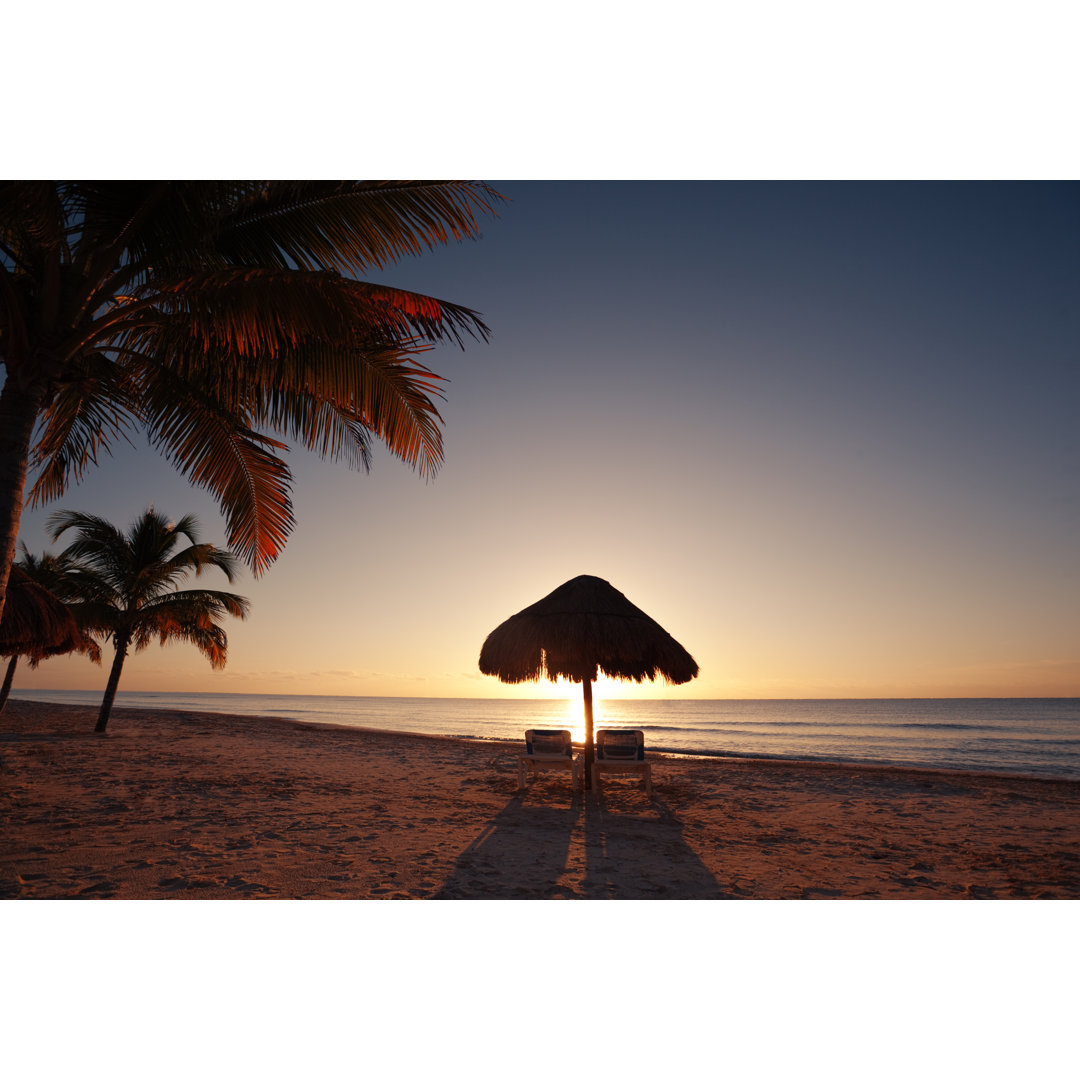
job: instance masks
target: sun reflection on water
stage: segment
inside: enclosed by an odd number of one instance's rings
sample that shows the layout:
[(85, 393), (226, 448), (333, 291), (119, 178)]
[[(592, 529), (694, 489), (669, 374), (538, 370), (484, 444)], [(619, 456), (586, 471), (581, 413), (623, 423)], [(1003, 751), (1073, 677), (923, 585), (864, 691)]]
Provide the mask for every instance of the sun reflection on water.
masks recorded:
[[(570, 730), (573, 743), (584, 743), (585, 727), (583, 691), (580, 683), (571, 683), (561, 680), (556, 684), (565, 696), (558, 714), (558, 726)], [(623, 692), (627, 684), (601, 677), (593, 683), (593, 705), (594, 729), (606, 726), (621, 726), (618, 716), (612, 715), (607, 706), (608, 701), (614, 702), (628, 696)]]

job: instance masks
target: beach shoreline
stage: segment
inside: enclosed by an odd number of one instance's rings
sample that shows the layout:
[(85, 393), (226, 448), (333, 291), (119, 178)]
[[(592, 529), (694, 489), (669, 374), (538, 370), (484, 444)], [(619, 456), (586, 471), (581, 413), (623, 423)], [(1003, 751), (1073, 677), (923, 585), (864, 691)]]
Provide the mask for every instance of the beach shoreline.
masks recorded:
[(91, 898), (464, 899), (478, 898), (771, 899), (804, 898), (963, 899), (1080, 899), (1080, 780), (816, 761), (653, 755), (653, 799), (631, 778), (604, 782), (600, 795), (571, 797), (568, 778), (545, 773), (522, 794), (517, 791), (518, 742), (387, 731), (272, 717), (116, 708), (105, 737), (92, 734), (95, 709), (22, 701), (15, 696), (0, 716), (0, 898)]

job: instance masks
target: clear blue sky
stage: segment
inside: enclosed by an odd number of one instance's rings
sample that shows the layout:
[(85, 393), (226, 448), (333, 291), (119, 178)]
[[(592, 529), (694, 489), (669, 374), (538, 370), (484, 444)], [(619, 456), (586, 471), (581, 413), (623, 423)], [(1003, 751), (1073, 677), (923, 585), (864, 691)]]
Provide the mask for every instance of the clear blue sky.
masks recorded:
[[(429, 484), (381, 452), (368, 477), (294, 451), (298, 530), (267, 576), (236, 586), (253, 601), (249, 621), (229, 625), (230, 662), (218, 675), (189, 647), (153, 648), (128, 660), (122, 688), (452, 696), (537, 694), (549, 687), (507, 687), (479, 674), (475, 662), (484, 636), (502, 620), (580, 572), (605, 577), (664, 625), (699, 660), (701, 676), (685, 688), (621, 687), (612, 692), (710, 697), (1080, 695), (1080, 445), (1076, 412), (1080, 396), (1080, 187), (1061, 183), (492, 182), (510, 201), (484, 227), (484, 238), (395, 265), (373, 278), (473, 306), (493, 329), (492, 341), (429, 353), (430, 366), (450, 379), (444, 408), (446, 464)], [(128, 523), (150, 501), (174, 517), (194, 510), (215, 542), (225, 540), (218, 510), (141, 444), (106, 462), (58, 504)], [(98, 688), (106, 672), (65, 658), (20, 675), (17, 685)], [(47, 546), (43, 523), (50, 508), (25, 515), (22, 536), (34, 551)]]

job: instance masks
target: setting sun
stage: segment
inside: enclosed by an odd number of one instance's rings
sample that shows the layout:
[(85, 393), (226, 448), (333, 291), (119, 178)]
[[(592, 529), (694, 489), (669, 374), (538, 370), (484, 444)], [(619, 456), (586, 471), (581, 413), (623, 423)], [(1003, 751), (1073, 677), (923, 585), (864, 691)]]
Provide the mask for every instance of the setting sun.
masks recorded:
[[(556, 683), (546, 683), (554, 692), (543, 696), (564, 699), (563, 725), (570, 730), (573, 741), (578, 744), (584, 741), (585, 731), (583, 691), (581, 684), (561, 679)], [(650, 695), (641, 693), (641, 686), (632, 682), (611, 679), (601, 675), (593, 684), (594, 727), (604, 727), (608, 721), (604, 707), (605, 702)]]

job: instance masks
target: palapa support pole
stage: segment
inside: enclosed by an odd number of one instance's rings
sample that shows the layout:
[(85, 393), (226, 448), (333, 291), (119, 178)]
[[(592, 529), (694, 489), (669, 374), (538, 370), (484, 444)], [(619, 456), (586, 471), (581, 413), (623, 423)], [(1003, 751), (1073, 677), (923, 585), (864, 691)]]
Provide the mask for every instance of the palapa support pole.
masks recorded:
[(592, 680), (588, 678), (582, 678), (585, 722), (584, 777), (584, 785), (587, 790), (592, 787), (592, 769), (594, 757), (593, 707), (592, 692)]

